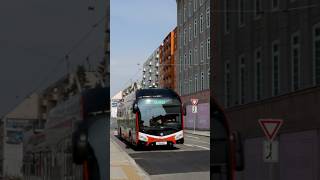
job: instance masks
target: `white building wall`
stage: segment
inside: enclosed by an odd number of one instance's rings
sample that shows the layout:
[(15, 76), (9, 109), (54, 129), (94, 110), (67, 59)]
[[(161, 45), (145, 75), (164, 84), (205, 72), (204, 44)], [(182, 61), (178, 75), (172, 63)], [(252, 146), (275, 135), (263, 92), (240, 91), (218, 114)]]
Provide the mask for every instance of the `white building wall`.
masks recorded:
[(11, 176), (22, 177), (22, 168), (23, 152), (23, 148), (22, 144), (15, 145), (13, 144), (6, 144), (4, 147), (4, 161), (3, 165), (4, 171), (4, 176)]
[(119, 91), (118, 93), (111, 98), (111, 109), (110, 107), (111, 111), (111, 118), (116, 118), (117, 116), (117, 104), (118, 100), (122, 99), (122, 91)]

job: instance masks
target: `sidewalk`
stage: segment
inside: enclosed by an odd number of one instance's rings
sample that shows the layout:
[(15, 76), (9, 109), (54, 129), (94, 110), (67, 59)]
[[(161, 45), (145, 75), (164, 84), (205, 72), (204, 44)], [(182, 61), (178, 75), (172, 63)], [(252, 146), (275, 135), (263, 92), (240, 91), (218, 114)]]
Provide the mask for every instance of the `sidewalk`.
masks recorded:
[(192, 134), (197, 135), (210, 137), (210, 131), (204, 131), (194, 130), (196, 131), (192, 130), (189, 130), (185, 129), (184, 132), (188, 134)]
[(110, 138), (110, 180), (150, 180), (149, 176), (143, 171), (127, 153), (123, 151), (119, 145)]

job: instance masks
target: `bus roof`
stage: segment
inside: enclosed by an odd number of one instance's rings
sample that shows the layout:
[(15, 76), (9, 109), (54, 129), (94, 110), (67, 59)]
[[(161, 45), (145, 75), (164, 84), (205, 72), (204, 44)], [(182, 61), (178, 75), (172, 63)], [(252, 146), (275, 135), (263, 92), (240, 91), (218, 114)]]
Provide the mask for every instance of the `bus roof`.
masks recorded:
[(180, 99), (180, 97), (174, 90), (163, 88), (153, 88), (149, 89), (141, 89), (137, 90), (136, 94), (136, 98), (152, 97), (163, 97), (176, 98)]

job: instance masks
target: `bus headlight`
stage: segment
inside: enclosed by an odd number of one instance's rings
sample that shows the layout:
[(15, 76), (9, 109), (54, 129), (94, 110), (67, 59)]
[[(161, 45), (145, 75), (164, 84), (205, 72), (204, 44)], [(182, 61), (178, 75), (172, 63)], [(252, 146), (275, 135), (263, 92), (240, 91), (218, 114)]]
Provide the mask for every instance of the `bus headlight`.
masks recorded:
[(139, 140), (147, 142), (148, 141), (148, 137), (146, 135), (139, 133)]
[(175, 140), (178, 140), (183, 138), (183, 132), (181, 131), (182, 132), (178, 132), (175, 137)]

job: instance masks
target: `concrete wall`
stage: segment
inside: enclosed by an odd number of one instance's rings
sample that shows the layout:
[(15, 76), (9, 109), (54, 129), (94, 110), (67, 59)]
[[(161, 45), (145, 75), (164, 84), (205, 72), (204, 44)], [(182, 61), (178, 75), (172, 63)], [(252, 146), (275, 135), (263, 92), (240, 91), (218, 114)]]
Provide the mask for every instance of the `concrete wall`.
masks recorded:
[(198, 113), (192, 113), (192, 106), (190, 105), (187, 106), (187, 115), (184, 120), (185, 120), (185, 122), (184, 127), (187, 129), (193, 129), (194, 127), (194, 120), (195, 122), (195, 128), (198, 130), (210, 130), (210, 114), (209, 109), (210, 111), (209, 103), (205, 103), (201, 104), (198, 104)]
[(242, 180), (271, 180), (299, 180), (303, 179), (310, 180), (315, 180), (319, 179), (319, 160), (318, 162), (319, 154), (319, 140), (320, 138), (319, 129), (315, 129), (313, 130), (305, 131), (293, 133), (286, 133), (282, 134), (275, 140), (279, 141), (279, 161), (276, 163), (267, 163), (263, 161), (263, 142), (265, 139), (265, 137), (261, 137), (246, 139), (244, 143), (245, 147), (245, 168), (244, 172), (237, 173), (237, 179)]

